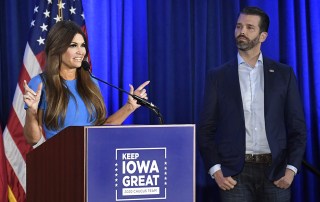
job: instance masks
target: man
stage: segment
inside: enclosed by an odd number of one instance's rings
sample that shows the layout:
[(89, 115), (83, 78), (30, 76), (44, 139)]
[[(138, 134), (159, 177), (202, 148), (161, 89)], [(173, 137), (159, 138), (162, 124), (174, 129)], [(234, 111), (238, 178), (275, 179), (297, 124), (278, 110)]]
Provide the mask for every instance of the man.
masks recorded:
[(198, 128), (198, 138), (201, 153), (209, 173), (219, 186), (222, 201), (242, 201), (290, 201), (290, 186), (300, 166), (305, 149), (306, 139), (305, 121), (299, 93), (294, 73), (291, 67), (271, 60), (263, 56), (261, 52), (261, 43), (265, 41), (268, 35), (269, 17), (265, 12), (256, 7), (247, 7), (240, 12), (235, 30), (235, 37), (238, 50), (237, 58), (217, 68), (210, 70), (207, 75), (204, 99), (203, 109), (200, 115), (200, 122)]

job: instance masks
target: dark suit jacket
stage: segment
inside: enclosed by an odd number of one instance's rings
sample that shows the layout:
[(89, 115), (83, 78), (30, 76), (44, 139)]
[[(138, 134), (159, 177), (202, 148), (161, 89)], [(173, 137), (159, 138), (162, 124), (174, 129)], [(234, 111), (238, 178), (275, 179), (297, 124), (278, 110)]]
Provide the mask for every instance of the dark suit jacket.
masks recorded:
[[(217, 68), (210, 70), (207, 75), (203, 106), (198, 127), (198, 142), (201, 154), (205, 163), (207, 170), (216, 164), (221, 164), (221, 168), (224, 176), (232, 176), (240, 173), (244, 165), (245, 147), (245, 121), (238, 72), (238, 67), (237, 58)], [(285, 169), (288, 164), (294, 166), (299, 169), (304, 154), (306, 142), (306, 130), (303, 109), (301, 103), (301, 99), (295, 76), (291, 67), (271, 60), (263, 57), (264, 75), (264, 86), (265, 126), (268, 141), (272, 155), (272, 163), (266, 172), (267, 176), (270, 180), (276, 180), (284, 176)]]

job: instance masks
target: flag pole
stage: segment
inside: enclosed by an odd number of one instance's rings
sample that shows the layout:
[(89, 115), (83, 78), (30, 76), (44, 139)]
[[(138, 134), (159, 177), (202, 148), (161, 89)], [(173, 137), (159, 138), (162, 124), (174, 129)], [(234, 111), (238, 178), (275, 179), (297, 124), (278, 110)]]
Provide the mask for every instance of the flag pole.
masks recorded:
[(61, 21), (63, 21), (63, 17), (62, 4), (62, 0), (58, 0), (58, 16), (60, 17)]

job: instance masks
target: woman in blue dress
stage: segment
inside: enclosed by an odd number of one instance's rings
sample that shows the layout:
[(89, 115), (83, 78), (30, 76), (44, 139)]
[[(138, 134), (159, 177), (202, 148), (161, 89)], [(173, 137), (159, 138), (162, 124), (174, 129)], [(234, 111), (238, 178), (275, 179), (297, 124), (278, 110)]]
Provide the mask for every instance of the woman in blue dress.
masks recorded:
[[(88, 55), (88, 47), (85, 35), (79, 26), (71, 21), (62, 21), (55, 24), (51, 29), (47, 37), (45, 46), (46, 60), (46, 65), (43, 73), (32, 78), (28, 85), (24, 80), (24, 87), (25, 91), (23, 97), (25, 103), (26, 115), (24, 130), (24, 134), (28, 142), (32, 145), (36, 146), (42, 143), (47, 139), (53, 136), (63, 129), (69, 126), (94, 125), (112, 124), (117, 125), (121, 124), (126, 118), (140, 106), (131, 96), (128, 96), (128, 102), (115, 113), (107, 117), (106, 107), (98, 84), (96, 80), (91, 78), (88, 72), (81, 68), (82, 61), (87, 59)], [(149, 84), (148, 80), (138, 87), (135, 91), (132, 85), (130, 85), (130, 93), (141, 97), (147, 100), (147, 94), (144, 87)], [(43, 130), (45, 133), (45, 138), (42, 134)]]

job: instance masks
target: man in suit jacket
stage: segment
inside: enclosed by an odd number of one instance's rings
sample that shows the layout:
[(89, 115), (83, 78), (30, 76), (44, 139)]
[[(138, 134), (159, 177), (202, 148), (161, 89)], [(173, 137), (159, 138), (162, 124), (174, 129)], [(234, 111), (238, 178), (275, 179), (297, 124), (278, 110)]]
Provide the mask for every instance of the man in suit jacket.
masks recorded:
[(291, 67), (268, 59), (261, 54), (261, 43), (265, 41), (268, 35), (269, 17), (265, 12), (256, 7), (246, 7), (240, 12), (235, 30), (235, 36), (238, 49), (237, 59), (209, 71), (207, 75), (203, 106), (198, 127), (198, 140), (201, 154), (209, 173), (221, 189), (220, 194), (222, 201), (253, 201), (257, 200), (274, 201), (290, 201), (290, 186), (296, 173), (299, 169), (304, 154), (306, 141), (306, 130), (303, 110), (295, 76)]

